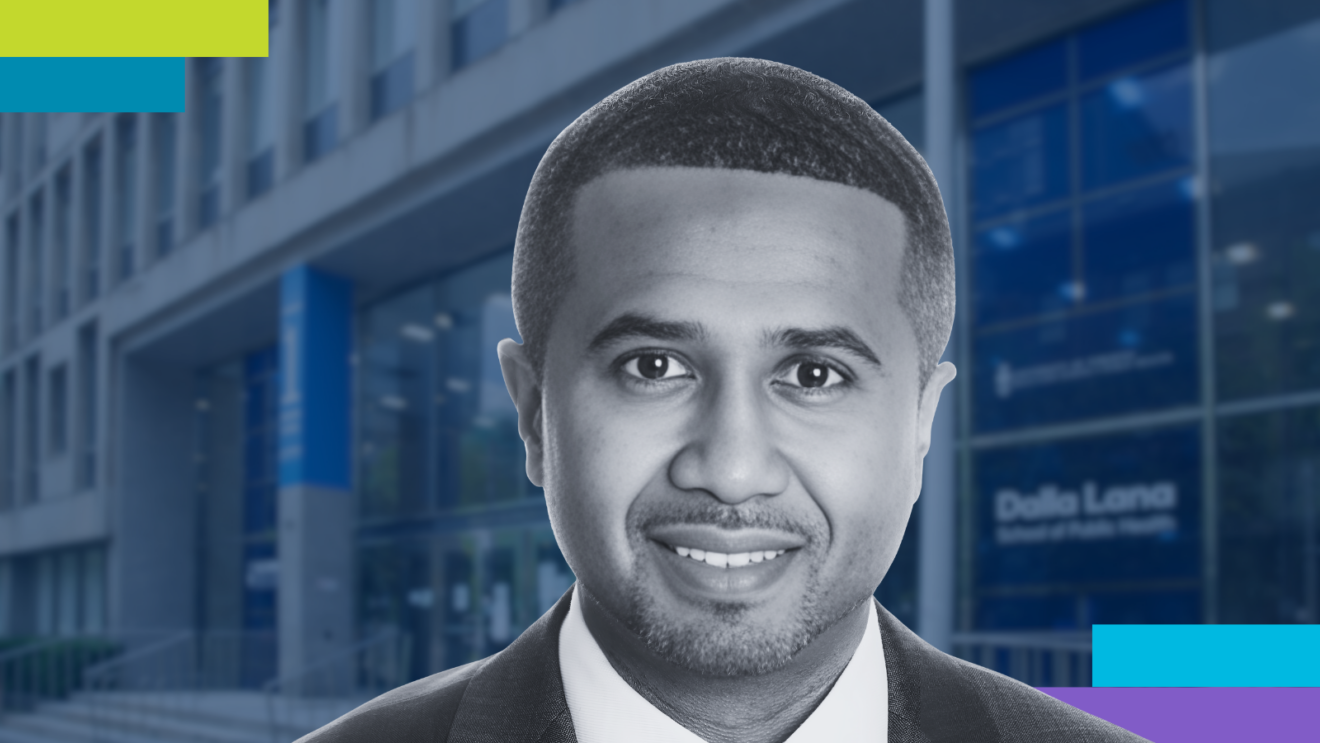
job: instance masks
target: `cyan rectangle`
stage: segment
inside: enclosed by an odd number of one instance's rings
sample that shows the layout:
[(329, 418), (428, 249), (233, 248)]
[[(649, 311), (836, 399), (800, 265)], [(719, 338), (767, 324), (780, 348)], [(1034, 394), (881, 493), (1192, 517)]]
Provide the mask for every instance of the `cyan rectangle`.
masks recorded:
[(0, 57), (0, 112), (183, 112), (186, 107), (186, 67), (184, 58), (144, 57)]
[(1094, 625), (1092, 683), (1096, 687), (1320, 687), (1320, 625)]

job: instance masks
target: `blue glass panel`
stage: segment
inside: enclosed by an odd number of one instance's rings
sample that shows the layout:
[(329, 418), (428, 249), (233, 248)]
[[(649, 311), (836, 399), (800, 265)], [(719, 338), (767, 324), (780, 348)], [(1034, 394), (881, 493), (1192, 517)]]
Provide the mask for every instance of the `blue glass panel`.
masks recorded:
[(303, 141), (304, 158), (305, 162), (312, 162), (330, 151), (335, 147), (337, 140), (337, 104), (329, 104), (321, 112), (307, 120), (304, 124)]
[(1191, 178), (1187, 178), (1126, 192), (1089, 204), (1083, 209), (1084, 259), (1087, 301), (1098, 301), (1193, 285), (1195, 277), (1194, 213)]
[(1083, 81), (1139, 63), (1146, 60), (1189, 48), (1189, 14), (1186, 0), (1168, 0), (1146, 6), (1108, 21), (1088, 27), (1078, 33), (1078, 53), (1080, 74)]
[(974, 422), (977, 431), (989, 431), (1194, 403), (1198, 395), (1195, 293), (1191, 292), (1102, 312), (1082, 314), (1007, 331), (981, 334), (974, 341)]
[(411, 100), (413, 94), (415, 65), (413, 52), (409, 51), (393, 62), (383, 70), (374, 74), (371, 80), (371, 114), (373, 120), (381, 118), (401, 108)]
[(508, 26), (508, 0), (486, 0), (470, 12), (453, 23), (451, 28), (452, 66), (455, 71), (492, 53), (501, 47), (506, 42)]
[[(1054, 442), (1018, 448), (983, 450), (975, 456), (977, 540), (976, 588), (993, 589), (1002, 597), (1027, 588), (1046, 596), (1072, 595), (1077, 599), (1071, 611), (1049, 599), (1029, 609), (1042, 612), (1036, 625), (1075, 626), (1123, 615), (1130, 621), (1172, 621), (1187, 602), (1172, 601), (1168, 607), (1150, 604), (1139, 596), (1141, 583), (1149, 583), (1152, 590), (1196, 592), (1200, 574), (1200, 437), (1197, 425), (1169, 429)], [(994, 614), (982, 617), (1000, 624), (1025, 619), (1013, 616), (1009, 606), (986, 604)]]
[(972, 142), (973, 158), (972, 167), (974, 218), (978, 220), (1021, 208), (1068, 196), (1070, 184), (1068, 121), (1067, 107), (1061, 104), (1040, 110), (975, 131)]
[(1070, 211), (1064, 210), (1033, 219), (999, 225), (977, 233), (974, 257), (974, 287), (975, 321), (979, 327), (1010, 319), (1062, 310), (1072, 306), (1075, 295), (1072, 268)]
[(1067, 85), (1067, 39), (1058, 39), (1032, 48), (1005, 59), (973, 70), (968, 77), (971, 114), (973, 118), (1062, 89)]
[(1108, 185), (1174, 168), (1188, 167), (1191, 163), (1192, 133), (1190, 71), (1185, 63), (1145, 75), (1120, 78), (1083, 96), (1081, 103), (1081, 136), (1083, 185), (1087, 189)]

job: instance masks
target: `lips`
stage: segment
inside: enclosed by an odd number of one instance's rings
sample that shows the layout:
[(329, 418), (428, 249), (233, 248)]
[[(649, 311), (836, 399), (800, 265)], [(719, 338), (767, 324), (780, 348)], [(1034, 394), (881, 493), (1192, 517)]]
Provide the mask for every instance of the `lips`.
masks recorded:
[(761, 550), (731, 554), (705, 550), (683, 546), (675, 546), (671, 548), (681, 557), (687, 557), (695, 561), (704, 563), (717, 568), (740, 568), (774, 559), (779, 556), (785, 554), (786, 550)]
[(696, 600), (743, 601), (761, 602), (772, 596), (788, 575), (801, 572), (791, 569), (807, 540), (801, 535), (776, 529), (758, 528), (727, 529), (708, 524), (666, 524), (647, 529), (646, 533), (658, 565), (669, 579), (668, 584), (679, 594)]

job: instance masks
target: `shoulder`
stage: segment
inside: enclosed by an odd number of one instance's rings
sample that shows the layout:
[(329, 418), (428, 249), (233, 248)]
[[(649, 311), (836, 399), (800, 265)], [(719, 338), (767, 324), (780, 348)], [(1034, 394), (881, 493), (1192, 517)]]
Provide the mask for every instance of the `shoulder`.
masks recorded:
[(360, 706), (331, 723), (300, 739), (297, 743), (365, 743), (369, 741), (398, 741), (402, 743), (444, 741), (469, 682), (490, 659), (485, 659), (426, 677), (392, 690)]
[(1048, 695), (1019, 681), (977, 665), (941, 653), (946, 660), (942, 672), (957, 675), (959, 684), (985, 704), (1000, 740), (1027, 743), (1042, 743), (1065, 740), (1080, 743), (1139, 743), (1143, 738)]
[(883, 642), (889, 681), (891, 740), (972, 743), (1042, 743), (1064, 741), (1080, 743), (1139, 743), (1145, 739), (1067, 704), (1012, 678), (947, 654), (931, 646), (879, 606)]

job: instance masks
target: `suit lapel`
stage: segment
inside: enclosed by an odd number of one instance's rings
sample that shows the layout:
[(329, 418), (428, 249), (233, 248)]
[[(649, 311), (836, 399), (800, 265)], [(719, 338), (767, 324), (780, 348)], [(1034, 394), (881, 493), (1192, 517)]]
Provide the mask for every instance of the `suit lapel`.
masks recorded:
[(458, 707), (447, 740), (457, 743), (577, 743), (562, 683), (558, 659), (559, 631), (569, 606), (570, 589), (552, 608), (507, 648), (489, 659), (469, 684)]
[(925, 642), (877, 603), (877, 610), (882, 636), (888, 680), (890, 718), (889, 743), (986, 743), (999, 740), (997, 729), (989, 710), (978, 691), (958, 669), (958, 662)]

